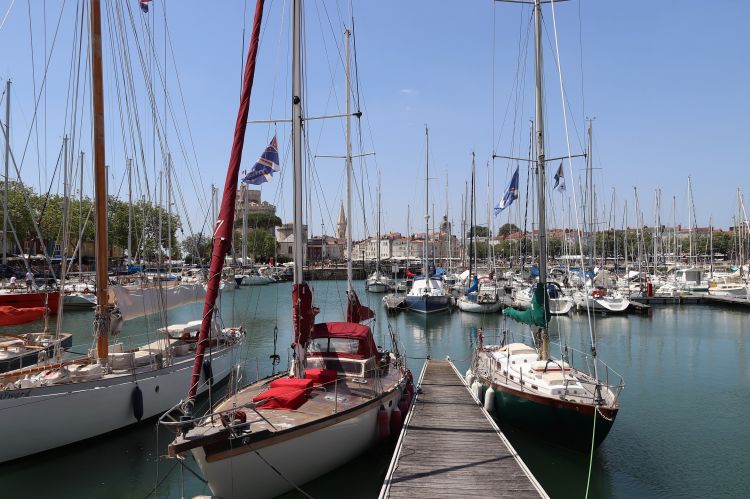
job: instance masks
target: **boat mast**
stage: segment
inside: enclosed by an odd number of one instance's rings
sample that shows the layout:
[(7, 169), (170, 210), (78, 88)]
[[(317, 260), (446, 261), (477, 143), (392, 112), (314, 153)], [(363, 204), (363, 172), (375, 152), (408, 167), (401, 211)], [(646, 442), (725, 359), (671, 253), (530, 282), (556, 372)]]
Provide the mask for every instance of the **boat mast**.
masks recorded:
[(292, 140), (293, 166), (293, 185), (294, 247), (293, 251), (294, 263), (294, 284), (300, 284), (304, 282), (303, 268), (304, 262), (304, 247), (302, 222), (303, 218), (302, 177), (302, 132), (301, 65), (301, 0), (293, 0), (292, 5), (293, 20), (292, 25)]
[(97, 303), (94, 322), (95, 334), (97, 341), (97, 357), (100, 364), (106, 365), (108, 361), (108, 337), (113, 306), (109, 303), (108, 282), (107, 212), (107, 192), (105, 158), (104, 102), (103, 87), (101, 17), (100, 0), (91, 0), (90, 24), (93, 115), (93, 148), (95, 217), (96, 293)]
[(427, 126), (425, 126), (426, 147), (425, 156), (426, 161), (425, 186), (426, 193), (425, 214), (425, 236), (423, 244), (423, 276), (429, 284), (428, 274), (427, 255), (427, 242), (429, 235), (429, 157), (429, 134)]
[(346, 175), (346, 236), (347, 258), (347, 293), (351, 294), (353, 290), (353, 263), (352, 252), (353, 250), (351, 226), (352, 222), (352, 200), (351, 196), (352, 186), (352, 159), (351, 136), (351, 104), (350, 95), (351, 91), (350, 72), (350, 38), (351, 34), (349, 30), (345, 28), (345, 32), (346, 82), (345, 88), (346, 96), (346, 157), (345, 161)]
[(3, 240), (2, 263), (7, 265), (7, 246), (8, 224), (9, 219), (8, 212), (9, 173), (10, 137), (10, 106), (11, 80), (6, 80), (6, 114), (5, 119), (7, 132), (5, 137), (4, 170), (5, 175), (4, 179), (3, 208), (4, 215), (3, 220)]
[(79, 280), (83, 282), (82, 265), (82, 251), (83, 229), (83, 195), (84, 173), (83, 166), (84, 168), (84, 155), (83, 151), (80, 151), (79, 158), (79, 170), (80, 174), (79, 195), (79, 219), (78, 242), (79, 248), (78, 253), (79, 275)]
[(133, 210), (132, 203), (132, 159), (127, 159), (128, 185), (128, 234), (127, 238), (128, 260), (128, 264), (131, 265), (133, 264), (132, 250), (132, 214)]
[(475, 209), (475, 197), (476, 193), (475, 176), (475, 153), (472, 151), (472, 169), (471, 178), (470, 211), (469, 224), (470, 228), (469, 237), (470, 237), (469, 244), (469, 267), (468, 284), (470, 289), (472, 285), (472, 268), (476, 273), (476, 252), (474, 244), (475, 234), (476, 229), (474, 207)]
[[(535, 77), (536, 83), (535, 110), (536, 132), (536, 147), (537, 155), (536, 159), (537, 177), (538, 214), (539, 234), (539, 283), (545, 288), (544, 297), (544, 308), (545, 318), (549, 307), (546, 289), (547, 271), (547, 246), (545, 200), (545, 186), (546, 182), (545, 167), (543, 102), (542, 73), (543, 67), (542, 44), (541, 0), (534, 0), (535, 28)], [(541, 329), (540, 360), (547, 360), (549, 356), (549, 335), (546, 326)]]
[(380, 278), (380, 266), (381, 250), (380, 246), (381, 244), (380, 240), (381, 236), (381, 179), (380, 172), (378, 172), (377, 197), (377, 224), (376, 241), (377, 245), (376, 252), (376, 266), (375, 277), (377, 283)]

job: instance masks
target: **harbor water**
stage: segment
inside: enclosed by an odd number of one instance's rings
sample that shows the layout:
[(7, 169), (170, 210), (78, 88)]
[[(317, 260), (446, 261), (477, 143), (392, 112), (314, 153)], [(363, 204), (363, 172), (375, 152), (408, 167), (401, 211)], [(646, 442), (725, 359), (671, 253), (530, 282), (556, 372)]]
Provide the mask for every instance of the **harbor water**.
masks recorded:
[[(655, 306), (652, 318), (635, 315), (596, 317), (595, 324), (599, 357), (626, 379), (618, 418), (609, 436), (592, 457), (589, 498), (744, 497), (750, 489), (750, 434), (745, 415), (750, 399), (750, 317), (747, 312), (705, 305)], [(0, 470), (3, 497), (111, 498), (186, 497), (210, 493), (206, 484), (192, 472), (200, 472), (191, 458), (183, 465), (163, 457), (172, 435), (153, 420), (112, 434), (3, 465)], [(507, 329), (522, 331), (521, 326), (498, 315), (480, 316), (457, 311), (429, 317), (404, 312), (388, 317), (381, 305), (381, 295), (368, 295), (359, 281), (355, 284), (361, 299), (378, 313), (373, 328), (378, 345), (389, 345), (388, 327), (398, 332), (412, 370), (418, 374), (426, 357), (451, 358), (462, 372), (467, 370), (479, 327), (485, 329), (485, 342), (491, 342), (492, 332)], [(249, 333), (239, 362), (246, 381), (271, 374), (274, 345), (282, 360), (275, 370), (287, 367), (291, 341), (291, 287), (288, 282), (265, 286), (242, 288), (223, 296), (221, 307), (225, 325), (244, 325)], [(590, 454), (570, 451), (505, 425), (504, 431), (549, 495), (554, 498), (584, 498), (589, 474)], [(300, 488), (312, 497), (377, 497), (395, 442), (386, 442), (345, 466)], [(313, 281), (318, 320), (343, 320), (346, 302), (345, 281)], [(128, 322), (119, 341), (139, 343), (138, 335), (168, 323), (183, 323), (200, 317), (202, 304), (193, 304), (169, 312), (168, 319), (157, 315)], [(585, 313), (553, 319), (550, 328), (553, 341), (561, 340), (580, 351), (589, 350), (589, 327)], [(74, 333), (76, 349), (85, 353), (92, 341), (92, 312), (64, 313), (63, 330)], [(64, 433), (66, 423), (49, 413), (48, 423)], [(95, 408), (81, 408), (80, 418), (97, 418)], [(29, 325), (7, 328), (9, 332), (29, 331)], [(287, 497), (305, 497), (292, 492)]]

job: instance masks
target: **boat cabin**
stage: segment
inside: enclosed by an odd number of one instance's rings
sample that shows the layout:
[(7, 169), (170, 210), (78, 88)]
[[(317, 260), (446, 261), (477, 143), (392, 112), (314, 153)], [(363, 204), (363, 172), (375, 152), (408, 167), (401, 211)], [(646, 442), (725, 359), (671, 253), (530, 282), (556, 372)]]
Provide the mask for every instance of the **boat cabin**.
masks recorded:
[(317, 323), (313, 327), (307, 352), (307, 370), (319, 369), (332, 371), (336, 371), (339, 376), (362, 378), (373, 377), (377, 368), (378, 350), (369, 327), (358, 323), (340, 322)]

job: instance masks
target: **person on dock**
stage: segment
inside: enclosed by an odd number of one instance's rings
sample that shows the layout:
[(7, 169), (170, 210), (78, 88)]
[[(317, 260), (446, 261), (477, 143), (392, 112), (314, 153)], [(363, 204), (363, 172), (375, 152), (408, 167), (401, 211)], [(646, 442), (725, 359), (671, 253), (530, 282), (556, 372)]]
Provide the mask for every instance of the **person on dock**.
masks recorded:
[(25, 280), (27, 291), (31, 291), (32, 289), (33, 282), (34, 278), (33, 273), (29, 270), (25, 275)]

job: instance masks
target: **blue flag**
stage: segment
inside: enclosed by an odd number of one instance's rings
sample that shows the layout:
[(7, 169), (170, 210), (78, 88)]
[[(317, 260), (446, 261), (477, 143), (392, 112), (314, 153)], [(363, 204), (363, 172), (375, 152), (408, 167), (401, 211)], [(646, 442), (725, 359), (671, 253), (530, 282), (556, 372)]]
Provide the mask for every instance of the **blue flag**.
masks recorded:
[(494, 209), (494, 213), (496, 216), (503, 210), (512, 204), (518, 197), (519, 169), (518, 165), (505, 192), (503, 197), (498, 204)]
[(277, 139), (275, 135), (271, 142), (264, 152), (247, 175), (241, 181), (247, 184), (259, 185), (271, 180), (273, 172), (279, 172), (279, 160)]
[(565, 191), (566, 187), (565, 186), (565, 182), (563, 166), (563, 162), (561, 160), (558, 170), (554, 176), (555, 182), (553, 189), (558, 190), (561, 192)]

